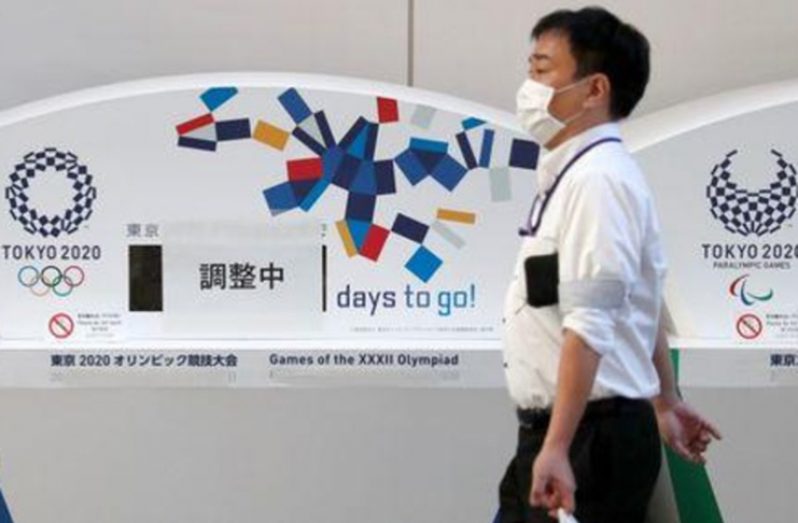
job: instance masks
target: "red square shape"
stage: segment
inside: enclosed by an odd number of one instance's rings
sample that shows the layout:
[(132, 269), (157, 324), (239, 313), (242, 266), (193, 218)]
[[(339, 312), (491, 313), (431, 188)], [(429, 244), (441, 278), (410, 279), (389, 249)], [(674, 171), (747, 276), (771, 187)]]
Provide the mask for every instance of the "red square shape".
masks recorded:
[(378, 109), (378, 117), (380, 123), (387, 123), (399, 121), (399, 114), (397, 101), (393, 99), (377, 97)]
[(315, 156), (315, 158), (292, 160), (287, 162), (288, 177), (290, 181), (295, 181), (316, 180), (322, 177), (323, 173), (323, 164), (321, 158)]
[(179, 135), (184, 135), (202, 127), (206, 126), (215, 122), (214, 121), (213, 114), (209, 113), (193, 119), (180, 124), (175, 127)]
[(367, 234), (364, 242), (359, 253), (363, 256), (374, 261), (378, 260), (389, 235), (390, 231), (382, 227), (372, 224)]

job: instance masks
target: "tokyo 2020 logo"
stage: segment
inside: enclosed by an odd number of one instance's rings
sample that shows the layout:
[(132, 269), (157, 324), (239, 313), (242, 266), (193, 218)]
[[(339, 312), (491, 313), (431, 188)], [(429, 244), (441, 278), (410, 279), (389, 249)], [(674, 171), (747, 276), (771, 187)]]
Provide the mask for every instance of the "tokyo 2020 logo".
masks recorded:
[[(5, 188), (5, 197), (9, 204), (9, 210), (13, 219), (20, 223), (27, 232), (47, 238), (56, 238), (63, 234), (67, 235), (76, 232), (79, 226), (91, 217), (97, 194), (96, 188), (93, 184), (93, 177), (85, 166), (79, 163), (77, 156), (70, 152), (61, 151), (55, 148), (49, 147), (44, 149), (28, 153), (9, 176), (10, 185)], [(69, 201), (64, 202), (64, 211), (56, 213), (46, 213), (36, 207), (29, 193), (33, 179), (45, 176), (64, 176), (70, 184), (72, 193)]]
[(723, 160), (712, 168), (710, 183), (706, 188), (706, 196), (709, 200), (711, 213), (730, 232), (744, 236), (754, 235), (759, 237), (778, 231), (786, 221), (795, 214), (798, 197), (798, 174), (793, 164), (786, 161), (781, 153), (771, 149), (777, 168), (774, 178), (767, 187), (756, 190), (745, 189), (732, 179), (731, 167), (733, 158), (739, 151), (733, 150), (727, 154)]

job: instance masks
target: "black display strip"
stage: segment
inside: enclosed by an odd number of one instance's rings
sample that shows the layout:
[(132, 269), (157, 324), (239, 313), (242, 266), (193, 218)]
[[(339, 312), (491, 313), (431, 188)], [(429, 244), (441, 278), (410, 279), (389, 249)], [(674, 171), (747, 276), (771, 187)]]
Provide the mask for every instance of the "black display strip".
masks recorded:
[(158, 245), (129, 245), (128, 254), (129, 294), (129, 312), (163, 312), (163, 282), (162, 247)]
[(327, 313), (327, 246), (323, 244), (322, 249), (322, 311)]

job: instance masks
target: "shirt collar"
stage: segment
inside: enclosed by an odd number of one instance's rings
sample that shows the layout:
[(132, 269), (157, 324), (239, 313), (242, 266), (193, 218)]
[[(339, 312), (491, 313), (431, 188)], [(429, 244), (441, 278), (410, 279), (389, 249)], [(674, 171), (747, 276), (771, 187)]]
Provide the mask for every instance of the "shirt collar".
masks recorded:
[(570, 138), (551, 150), (541, 149), (542, 154), (537, 169), (538, 192), (543, 192), (549, 188), (570, 159), (574, 157), (583, 148), (596, 141), (605, 138), (620, 138), (620, 129), (618, 124), (614, 122), (608, 122), (588, 129), (577, 135)]

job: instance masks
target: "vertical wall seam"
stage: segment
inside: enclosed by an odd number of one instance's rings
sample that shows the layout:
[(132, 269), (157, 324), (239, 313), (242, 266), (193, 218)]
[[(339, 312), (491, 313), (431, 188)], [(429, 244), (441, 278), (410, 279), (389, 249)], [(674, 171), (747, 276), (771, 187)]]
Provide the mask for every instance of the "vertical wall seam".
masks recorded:
[(414, 58), (415, 50), (415, 40), (414, 36), (415, 32), (415, 0), (408, 0), (408, 17), (407, 52), (407, 64), (406, 79), (407, 85), (411, 87), (414, 86), (414, 72), (415, 62)]

